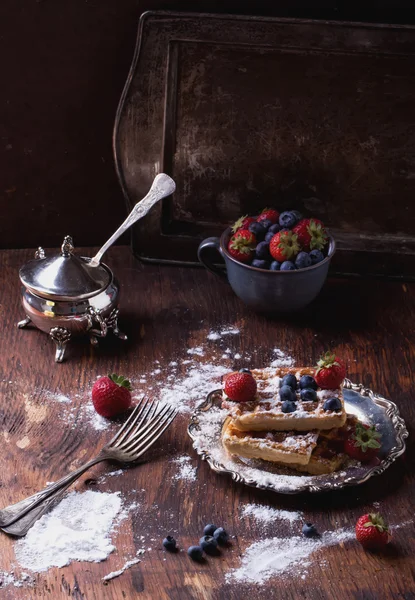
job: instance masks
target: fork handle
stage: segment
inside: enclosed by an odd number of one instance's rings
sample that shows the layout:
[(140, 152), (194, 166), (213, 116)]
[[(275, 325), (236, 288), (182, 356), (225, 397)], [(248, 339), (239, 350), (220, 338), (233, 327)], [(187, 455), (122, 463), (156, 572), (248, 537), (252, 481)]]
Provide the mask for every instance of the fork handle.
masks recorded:
[(82, 475), (86, 471), (94, 465), (107, 459), (105, 455), (101, 454), (53, 484), (25, 499), (0, 511), (1, 516), (0, 523), (1, 528), (10, 526), (29, 512), (53, 495), (59, 492), (61, 488), (68, 487)]

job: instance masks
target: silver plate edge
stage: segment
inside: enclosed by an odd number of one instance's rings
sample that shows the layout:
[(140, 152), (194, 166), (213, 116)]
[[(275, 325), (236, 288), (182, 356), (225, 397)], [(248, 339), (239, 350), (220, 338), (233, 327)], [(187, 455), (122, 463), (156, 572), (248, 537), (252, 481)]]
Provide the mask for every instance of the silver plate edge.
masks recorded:
[[(235, 482), (239, 482), (251, 487), (286, 494), (297, 494), (305, 492), (320, 492), (334, 490), (349, 486), (362, 484), (372, 477), (381, 474), (400, 456), (405, 452), (406, 447), (405, 440), (409, 435), (404, 419), (400, 415), (397, 405), (393, 402), (377, 394), (362, 384), (356, 384), (345, 378), (343, 384), (344, 388), (352, 390), (363, 396), (369, 397), (375, 404), (383, 408), (391, 421), (396, 434), (396, 444), (380, 464), (376, 465), (368, 470), (362, 478), (350, 477), (338, 482), (329, 480), (318, 485), (306, 484), (302, 487), (294, 490), (278, 488), (270, 484), (266, 485), (260, 484), (253, 479), (248, 479), (237, 472), (226, 468), (210, 456), (209, 452), (195, 449), (199, 456), (206, 461), (215, 472), (229, 474)], [(189, 436), (195, 443), (196, 437), (193, 432), (199, 428), (199, 414), (212, 408), (214, 396), (222, 393), (222, 389), (216, 389), (209, 393), (206, 398), (196, 409), (192, 415), (187, 430)]]

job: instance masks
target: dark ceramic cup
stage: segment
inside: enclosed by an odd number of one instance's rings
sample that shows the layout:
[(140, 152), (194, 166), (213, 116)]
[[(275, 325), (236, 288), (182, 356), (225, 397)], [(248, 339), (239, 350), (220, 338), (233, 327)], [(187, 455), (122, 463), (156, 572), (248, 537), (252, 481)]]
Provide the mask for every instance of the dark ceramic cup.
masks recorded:
[[(210, 271), (216, 275), (228, 281), (236, 295), (246, 304), (257, 311), (271, 314), (297, 311), (305, 307), (316, 298), (326, 279), (330, 262), (335, 252), (336, 245), (334, 239), (329, 235), (329, 247), (327, 257), (319, 263), (310, 267), (293, 271), (271, 271), (250, 266), (239, 262), (232, 257), (227, 250), (228, 243), (231, 235), (231, 228), (227, 228), (220, 238), (214, 237), (206, 238), (198, 247), (198, 257), (201, 263)], [(211, 260), (213, 248), (225, 259), (226, 272)]]

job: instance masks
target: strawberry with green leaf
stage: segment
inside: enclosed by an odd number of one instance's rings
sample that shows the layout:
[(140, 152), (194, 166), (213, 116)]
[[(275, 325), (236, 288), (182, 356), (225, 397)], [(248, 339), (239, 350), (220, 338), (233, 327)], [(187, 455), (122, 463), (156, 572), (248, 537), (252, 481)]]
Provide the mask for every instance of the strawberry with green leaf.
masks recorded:
[(374, 425), (370, 426), (366, 424), (357, 423), (354, 431), (345, 442), (344, 450), (350, 457), (363, 462), (367, 462), (376, 457), (381, 446), (380, 442), (381, 434), (376, 429)]

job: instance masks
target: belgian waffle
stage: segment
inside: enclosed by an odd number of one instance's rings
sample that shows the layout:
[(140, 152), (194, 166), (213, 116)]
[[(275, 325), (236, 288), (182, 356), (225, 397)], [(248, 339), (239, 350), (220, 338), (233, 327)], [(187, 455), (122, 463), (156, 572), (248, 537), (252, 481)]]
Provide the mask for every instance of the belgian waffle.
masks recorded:
[(228, 417), (223, 424), (222, 435), (222, 443), (229, 453), (234, 454), (248, 458), (259, 458), (268, 461), (290, 464), (306, 465), (310, 460), (311, 455), (316, 446), (318, 437), (318, 433), (314, 432), (300, 433), (288, 432), (262, 432), (253, 431), (249, 432), (241, 431), (234, 427), (232, 419)]
[[(314, 375), (314, 370), (308, 366), (301, 368), (268, 368), (251, 370), (257, 384), (257, 394), (255, 400), (248, 402), (231, 402), (223, 392), (222, 406), (228, 409), (234, 428), (244, 431), (296, 431), (327, 430), (343, 426), (346, 420), (346, 413), (344, 407), (342, 389), (332, 390), (317, 389), (317, 402), (305, 402), (300, 400), (299, 391), (297, 395), (296, 410), (290, 413), (283, 413), (281, 409), (282, 402), (279, 395), (280, 384), (283, 376), (289, 373), (295, 374), (297, 380), (303, 375)], [(325, 411), (323, 407), (325, 400), (332, 397), (336, 397), (340, 399), (342, 406), (341, 411)]]

